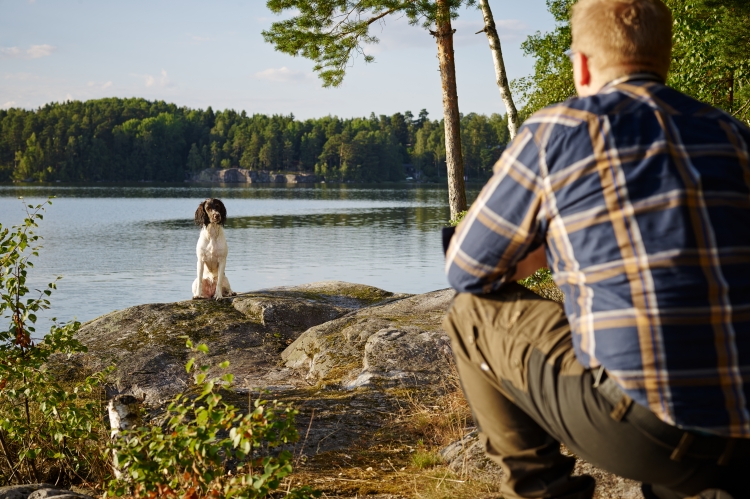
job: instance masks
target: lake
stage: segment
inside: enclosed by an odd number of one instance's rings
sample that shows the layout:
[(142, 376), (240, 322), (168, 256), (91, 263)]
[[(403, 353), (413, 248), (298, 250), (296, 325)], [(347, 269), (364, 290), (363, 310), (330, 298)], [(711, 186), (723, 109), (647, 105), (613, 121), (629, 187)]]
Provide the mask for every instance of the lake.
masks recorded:
[[(159, 184), (114, 185), (100, 184), (73, 185), (67, 184), (35, 185), (0, 184), (0, 223), (7, 227), (23, 220), (25, 204), (16, 198), (23, 196), (26, 202), (36, 204), (56, 195), (37, 231), (44, 247), (30, 272), (32, 286), (41, 287), (58, 275), (64, 276), (51, 298), (52, 308), (41, 315), (37, 335), (48, 331), (52, 316), (63, 322), (75, 319), (85, 322), (108, 312), (144, 303), (169, 302), (190, 299), (196, 264), (195, 247), (200, 230), (193, 224), (193, 215), (200, 201), (208, 197), (222, 198), (227, 208), (226, 236), (229, 248), (226, 274), (234, 291), (241, 292), (325, 280), (340, 280), (366, 284), (397, 292), (420, 293), (447, 287), (444, 275), (440, 231), (449, 218), (446, 186), (414, 184), (333, 184), (277, 186), (237, 185)], [(469, 199), (474, 199), (481, 185), (469, 188)]]

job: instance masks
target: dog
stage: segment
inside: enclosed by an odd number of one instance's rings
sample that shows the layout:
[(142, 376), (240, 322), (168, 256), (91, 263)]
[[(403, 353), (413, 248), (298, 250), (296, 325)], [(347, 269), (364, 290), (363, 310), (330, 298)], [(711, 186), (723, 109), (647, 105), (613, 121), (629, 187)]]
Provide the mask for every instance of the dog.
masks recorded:
[(226, 261), (228, 249), (223, 227), (226, 221), (226, 208), (220, 199), (209, 198), (199, 204), (194, 217), (195, 224), (202, 227), (196, 248), (197, 260), (197, 276), (192, 286), (193, 299), (220, 299), (227, 296), (234, 296), (237, 294), (232, 291), (228, 280), (225, 274)]

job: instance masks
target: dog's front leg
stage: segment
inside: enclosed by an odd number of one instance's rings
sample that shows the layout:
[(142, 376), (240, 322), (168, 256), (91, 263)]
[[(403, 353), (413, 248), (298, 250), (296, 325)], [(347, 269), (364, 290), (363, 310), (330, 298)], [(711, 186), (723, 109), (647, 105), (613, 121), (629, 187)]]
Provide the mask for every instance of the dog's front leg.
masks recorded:
[(197, 269), (197, 278), (193, 286), (193, 299), (199, 299), (204, 298), (203, 293), (203, 280), (204, 264), (202, 260), (198, 258)]
[(222, 290), (223, 282), (223, 278), (226, 265), (226, 260), (220, 257), (218, 265), (218, 271), (216, 279), (217, 279), (216, 284), (216, 289), (214, 295), (214, 299), (218, 300), (219, 299), (223, 298)]

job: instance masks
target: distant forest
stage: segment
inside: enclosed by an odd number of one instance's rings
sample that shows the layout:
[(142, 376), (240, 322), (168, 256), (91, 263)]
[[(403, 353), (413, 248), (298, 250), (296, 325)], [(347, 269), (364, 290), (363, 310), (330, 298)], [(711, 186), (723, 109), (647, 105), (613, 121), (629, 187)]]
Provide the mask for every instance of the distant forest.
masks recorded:
[[(430, 120), (424, 109), (415, 117), (411, 112), (347, 119), (329, 116), (316, 119), (298, 120), (292, 115), (249, 115), (232, 111), (195, 110), (160, 101), (108, 98), (83, 102), (52, 103), (35, 110), (16, 109), (0, 110), (0, 181), (181, 181), (202, 169), (239, 167), (260, 170), (315, 172), (331, 180), (372, 182), (403, 180), (407, 174), (417, 173), (430, 180), (445, 178), (445, 155), (443, 121)], [(472, 113), (462, 117), (461, 126), (465, 172), (469, 178), (486, 179), (508, 141), (506, 121), (502, 115), (485, 116)]]

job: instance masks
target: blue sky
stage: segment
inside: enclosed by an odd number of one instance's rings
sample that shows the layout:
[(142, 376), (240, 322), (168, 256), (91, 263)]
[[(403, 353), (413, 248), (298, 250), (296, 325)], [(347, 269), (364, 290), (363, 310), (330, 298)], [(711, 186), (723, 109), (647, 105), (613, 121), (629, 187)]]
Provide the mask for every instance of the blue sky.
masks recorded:
[[(83, 100), (106, 97), (141, 97), (152, 100), (160, 99), (187, 107), (244, 110), (248, 113), (283, 114), (293, 113), (301, 119), (330, 115), (349, 117), (427, 109), (433, 119), (443, 115), (435, 42), (423, 28), (409, 26), (403, 18), (389, 18), (373, 30), (382, 42), (367, 49), (376, 59), (371, 65), (355, 58), (341, 87), (325, 90), (312, 72), (312, 62), (274, 51), (273, 47), (263, 41), (261, 31), (279, 18), (266, 9), (264, 0), (148, 0), (0, 0), (0, 108), (16, 107), (35, 108), (54, 101)], [(462, 10), (459, 20), (454, 21), (459, 105), (462, 112), (486, 113), (505, 112), (494, 80), (494, 71), (485, 34), (473, 34), (483, 27), (480, 11), (474, 8)], [(543, 0), (490, 0), (503, 44), (506, 66), (511, 79), (530, 74), (533, 62), (521, 54), (520, 43), (531, 33), (553, 29), (554, 23)]]

